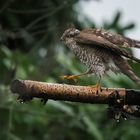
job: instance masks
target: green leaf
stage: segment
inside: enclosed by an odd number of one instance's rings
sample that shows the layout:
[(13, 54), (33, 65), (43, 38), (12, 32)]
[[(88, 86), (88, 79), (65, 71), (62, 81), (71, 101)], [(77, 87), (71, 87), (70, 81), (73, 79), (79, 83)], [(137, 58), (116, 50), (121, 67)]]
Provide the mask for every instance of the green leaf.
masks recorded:
[(92, 136), (96, 138), (96, 140), (103, 140), (103, 138), (100, 131), (97, 127), (95, 123), (91, 120), (89, 116), (85, 115), (83, 118), (83, 120), (89, 132)]
[(49, 100), (48, 104), (52, 106), (58, 110), (60, 110), (66, 113), (67, 115), (74, 116), (74, 112), (72, 108), (72, 107), (69, 106), (61, 102)]

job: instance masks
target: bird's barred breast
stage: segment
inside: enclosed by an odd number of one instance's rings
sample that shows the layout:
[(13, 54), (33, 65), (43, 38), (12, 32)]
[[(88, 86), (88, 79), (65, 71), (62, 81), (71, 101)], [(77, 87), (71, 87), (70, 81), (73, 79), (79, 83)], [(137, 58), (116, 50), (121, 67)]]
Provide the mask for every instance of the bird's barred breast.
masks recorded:
[(101, 75), (105, 74), (106, 70), (106, 67), (103, 62), (101, 58), (100, 60), (100, 56), (95, 53), (97, 53), (95, 49), (91, 48), (87, 48), (89, 49), (82, 47), (78, 47), (76, 50), (75, 55), (79, 58), (81, 62), (87, 66), (91, 73), (94, 73), (98, 76), (103, 76)]
[(115, 64), (112, 64), (113, 61), (111, 59), (111, 54), (105, 50), (101, 48), (99, 47), (101, 46), (96, 46), (96, 45), (89, 47), (90, 46), (80, 44), (80, 45), (75, 42), (76, 41), (71, 40), (71, 44), (70, 42), (69, 44), (70, 41), (69, 41), (66, 43), (67, 45), (74, 53), (80, 60), (81, 62), (87, 66), (90, 71), (90, 73), (94, 73), (98, 76), (100, 77), (105, 74), (108, 70), (111, 70), (115, 72), (117, 71), (115, 70), (119, 71), (116, 68)]

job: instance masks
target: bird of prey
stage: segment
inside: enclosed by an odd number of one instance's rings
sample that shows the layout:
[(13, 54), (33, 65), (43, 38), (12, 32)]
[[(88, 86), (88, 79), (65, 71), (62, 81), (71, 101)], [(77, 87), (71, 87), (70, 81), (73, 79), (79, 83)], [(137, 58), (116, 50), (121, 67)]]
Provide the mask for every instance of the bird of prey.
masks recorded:
[[(135, 57), (129, 53), (127, 48), (131, 48), (135, 47), (140, 49), (140, 41), (135, 40), (125, 37), (121, 35), (110, 32), (103, 29), (85, 29), (81, 31), (77, 29), (73, 28), (68, 28), (63, 34), (61, 38), (61, 42), (62, 40), (66, 46), (79, 58), (82, 63), (86, 65), (87, 69), (87, 71), (81, 74), (77, 75), (68, 75), (62, 76), (62, 78), (73, 79), (83, 75), (95, 73), (100, 81), (100, 78), (110, 70), (114, 72), (114, 73), (118, 73), (120, 72), (126, 75), (133, 81), (138, 85), (140, 85), (140, 80), (134, 73), (131, 67), (125, 58), (127, 58), (135, 61), (139, 63), (140, 63), (140, 60)], [(99, 80), (98, 82), (97, 86), (99, 84)]]

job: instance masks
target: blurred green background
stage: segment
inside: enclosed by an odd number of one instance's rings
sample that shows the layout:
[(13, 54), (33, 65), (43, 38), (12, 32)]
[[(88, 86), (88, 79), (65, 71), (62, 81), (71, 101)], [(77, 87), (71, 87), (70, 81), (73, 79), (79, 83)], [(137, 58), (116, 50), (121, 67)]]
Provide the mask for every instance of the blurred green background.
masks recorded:
[[(0, 140), (80, 140), (84, 139), (89, 140), (124, 140), (139, 139), (140, 135), (139, 131), (140, 125), (136, 119), (131, 119), (126, 121), (122, 121), (118, 123), (114, 120), (109, 119), (107, 116), (107, 106), (103, 105), (97, 105), (55, 101), (49, 100), (47, 104), (43, 105), (37, 98), (28, 103), (22, 104), (17, 101), (17, 96), (12, 94), (9, 89), (11, 81), (15, 79), (28, 79), (49, 82), (64, 83), (62, 82), (68, 83), (68, 81), (61, 81), (58, 77), (65, 74), (76, 74), (85, 71), (85, 68), (73, 54), (59, 41), (64, 30), (72, 25), (79, 29), (90, 27), (99, 27), (96, 23), (96, 21), (91, 21), (86, 17), (79, 18), (78, 5), (79, 0), (26, 0), (22, 1), (14, 0), (7, 0), (3, 1), (0, 1)], [(102, 27), (114, 31), (123, 35), (127, 35), (126, 31), (131, 32), (135, 26), (136, 23), (128, 23), (125, 26), (120, 24), (122, 14), (120, 10), (112, 17), (112, 21), (107, 21), (102, 23)], [(112, 72), (101, 80), (102, 86), (113, 87), (138, 88), (130, 79), (123, 75), (115, 75)], [(87, 77), (82, 77), (78, 79), (78, 85), (90, 85), (96, 83), (96, 77), (93, 76)], [(129, 61), (136, 74), (140, 76), (140, 71), (136, 71), (140, 68), (139, 64)]]

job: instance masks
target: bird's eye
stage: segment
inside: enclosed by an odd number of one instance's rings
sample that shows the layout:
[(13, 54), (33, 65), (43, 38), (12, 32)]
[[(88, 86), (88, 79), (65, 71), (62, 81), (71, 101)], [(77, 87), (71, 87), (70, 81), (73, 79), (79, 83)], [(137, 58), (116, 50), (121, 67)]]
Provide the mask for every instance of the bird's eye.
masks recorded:
[(75, 31), (75, 34), (79, 34), (80, 32), (77, 28)]
[(80, 33), (80, 31), (76, 29), (76, 30), (70, 32), (69, 35), (71, 37), (72, 37)]

